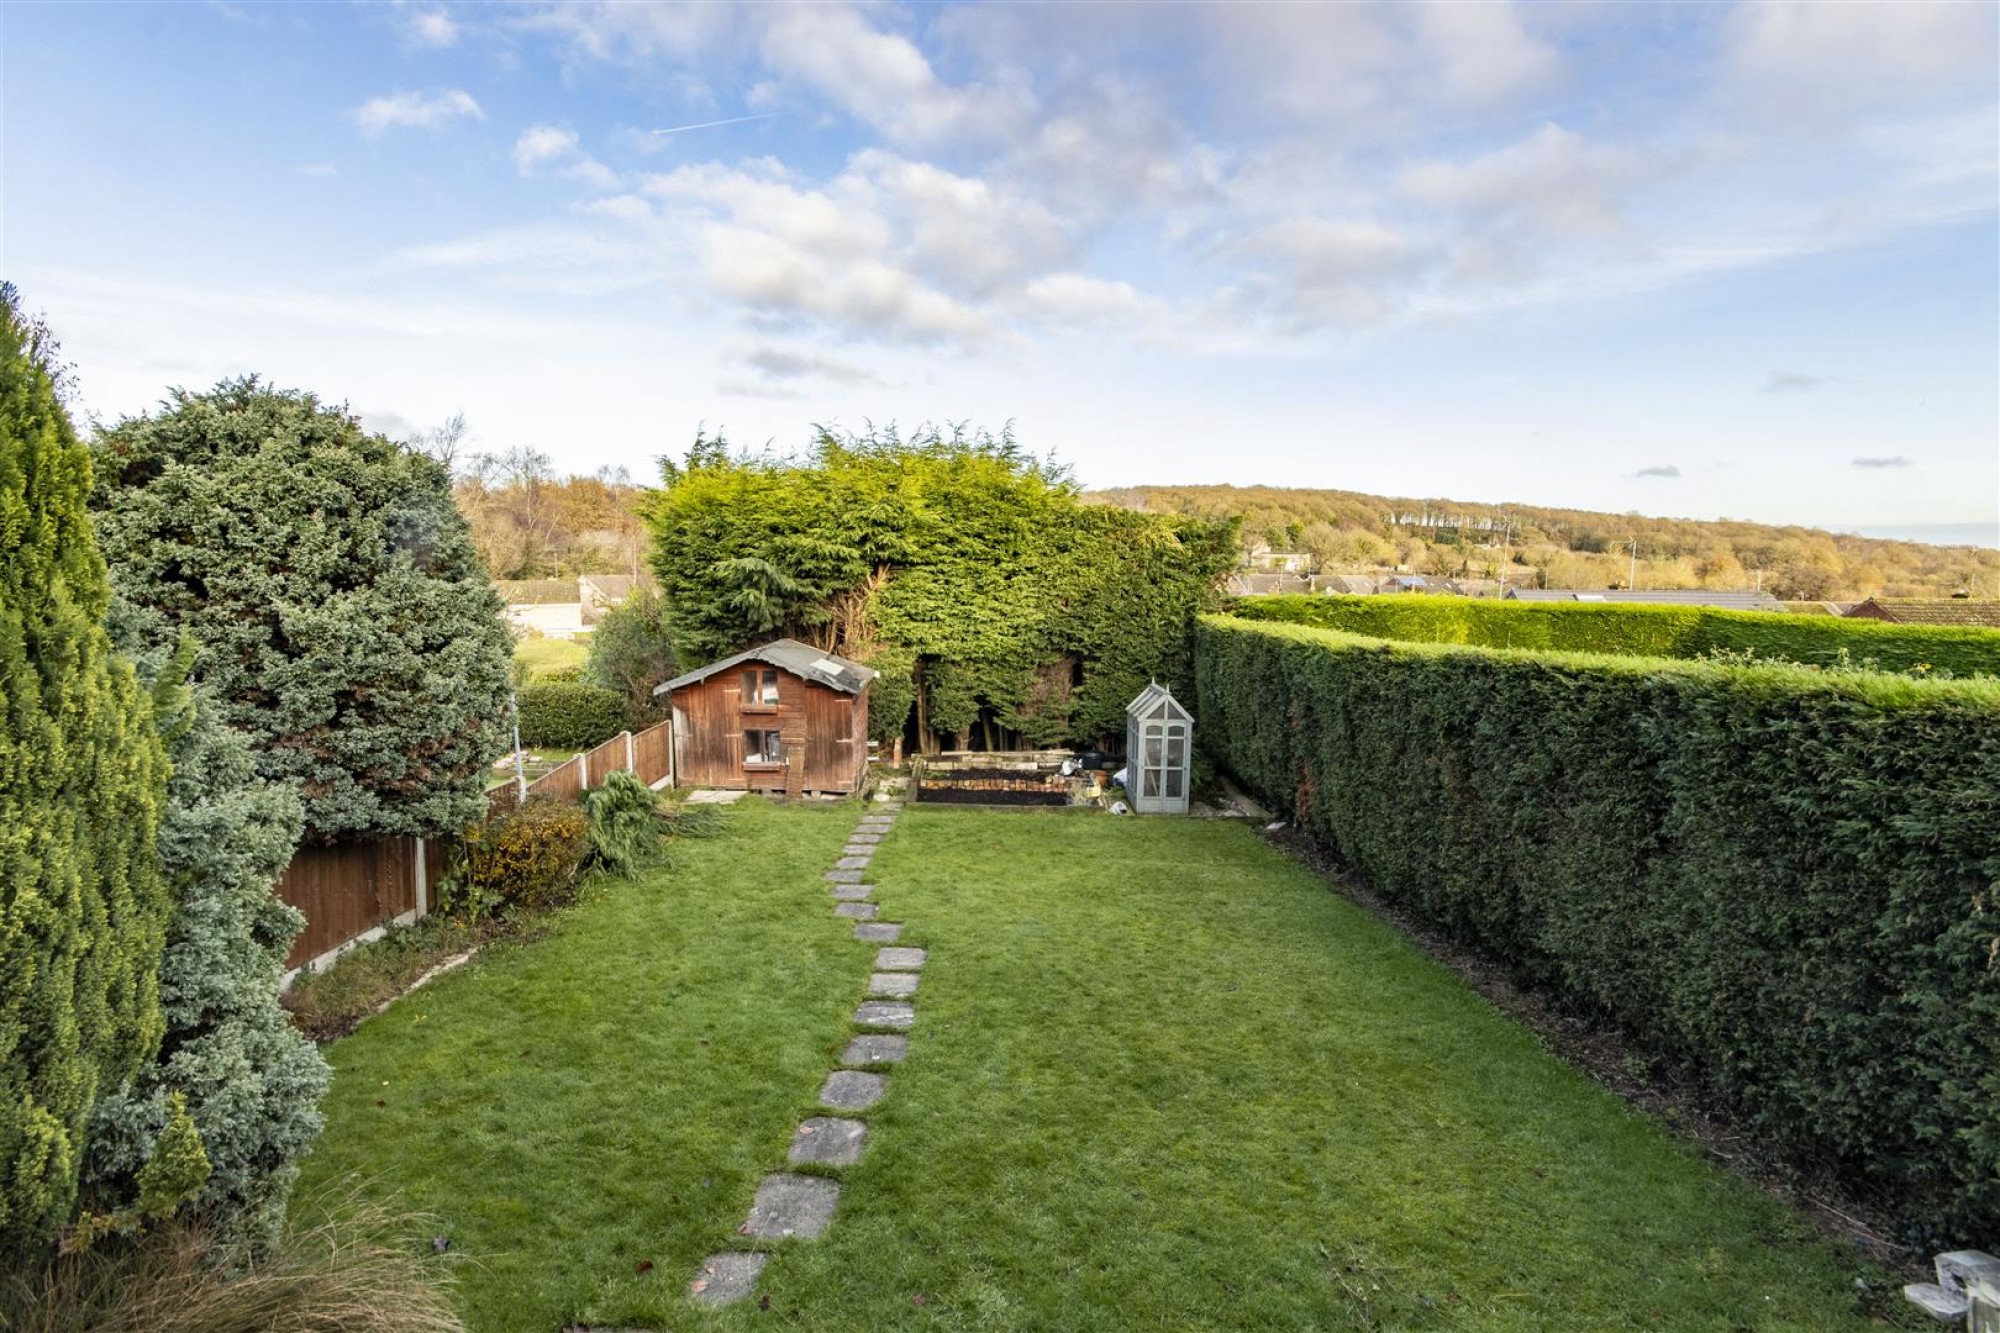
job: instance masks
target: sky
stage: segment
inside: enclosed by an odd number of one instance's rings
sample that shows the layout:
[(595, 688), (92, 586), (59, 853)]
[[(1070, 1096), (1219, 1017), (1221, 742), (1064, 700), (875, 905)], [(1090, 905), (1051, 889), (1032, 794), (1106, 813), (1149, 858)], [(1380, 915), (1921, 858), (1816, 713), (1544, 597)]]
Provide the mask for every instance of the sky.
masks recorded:
[(1089, 486), (1228, 481), (1859, 528), (2000, 527), (2000, 9), (1991, 3), (1408, 3), (1318, 5), (8, 4), (0, 7), (0, 270), (61, 335), (85, 411), (106, 422), (240, 373), (312, 391), (399, 437), (464, 413), (478, 449), (540, 448), (564, 471), (622, 467), (646, 481), (703, 428), (747, 447), (798, 448), (818, 424), (966, 422), (1059, 457)]

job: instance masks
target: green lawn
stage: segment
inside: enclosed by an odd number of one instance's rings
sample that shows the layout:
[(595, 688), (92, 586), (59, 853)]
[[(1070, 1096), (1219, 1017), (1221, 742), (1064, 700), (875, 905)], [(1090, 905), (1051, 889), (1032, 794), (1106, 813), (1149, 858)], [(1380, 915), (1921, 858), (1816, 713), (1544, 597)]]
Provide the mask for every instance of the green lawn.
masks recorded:
[(660, 1327), (1107, 1329), (1845, 1329), (1871, 1326), (1857, 1307), (1858, 1262), (1574, 1073), (1401, 938), (1234, 824), (1029, 812), (909, 810), (876, 858), (884, 912), (929, 950), (909, 1062), (894, 1071), (827, 1238), (781, 1246), (763, 1278), (771, 1309), (693, 1310), (679, 1294), (703, 1253), (731, 1246), (758, 1176), (781, 1163), (791, 1126), (808, 1111), (864, 982), (870, 955), (830, 914), (818, 872), (831, 862), (854, 808), (781, 810), (745, 803), (725, 837), (683, 846), (679, 868), (658, 884), (622, 887), (575, 912), (555, 936), (451, 975), (337, 1045), (329, 1130), (311, 1173), (367, 1172), (440, 1216), (457, 1243), (469, 1319), (477, 1330), (554, 1330), (565, 1319)]
[(526, 638), (517, 642), (514, 651), (515, 661), (525, 669), (530, 681), (556, 671), (583, 667), (588, 659), (588, 641), (545, 638)]

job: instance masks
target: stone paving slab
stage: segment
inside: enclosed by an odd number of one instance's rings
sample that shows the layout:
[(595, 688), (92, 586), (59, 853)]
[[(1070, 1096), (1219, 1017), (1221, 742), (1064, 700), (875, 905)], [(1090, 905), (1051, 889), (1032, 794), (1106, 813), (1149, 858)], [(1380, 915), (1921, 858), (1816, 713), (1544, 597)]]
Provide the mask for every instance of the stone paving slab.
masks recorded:
[(872, 886), (861, 884), (837, 884), (832, 887), (832, 897), (838, 901), (857, 901), (866, 900), (872, 891)]
[(883, 839), (883, 834), (876, 830), (865, 828), (859, 828), (848, 835), (851, 844), (869, 845), (879, 844)]
[(866, 995), (871, 997), (892, 998), (907, 998), (915, 994), (919, 984), (919, 975), (907, 972), (876, 972), (871, 974)]
[(861, 883), (863, 876), (863, 871), (859, 869), (834, 869), (824, 873), (824, 879), (833, 883)]
[(904, 926), (900, 923), (884, 922), (877, 921), (857, 924), (854, 929), (854, 937), (857, 941), (880, 943), (892, 943), (900, 937)]
[(835, 915), (856, 920), (872, 920), (878, 913), (878, 906), (871, 902), (838, 902), (834, 909)]
[(909, 971), (921, 969), (925, 963), (928, 954), (921, 948), (904, 947), (896, 948), (880, 948), (874, 965), (876, 969), (886, 971)]
[(789, 1164), (850, 1165), (858, 1161), (865, 1146), (866, 1126), (862, 1121), (833, 1117), (812, 1117), (803, 1122), (795, 1131), (788, 1153)]
[(814, 1238), (822, 1234), (831, 1223), (839, 1193), (839, 1184), (822, 1177), (774, 1172), (761, 1182), (741, 1234), (770, 1239), (791, 1237)]
[(896, 816), (892, 814), (869, 814), (862, 817), (858, 822), (859, 827), (865, 829), (872, 828), (885, 830), (893, 826)]
[(844, 870), (858, 870), (865, 869), (869, 864), (871, 857), (865, 853), (860, 855), (844, 856), (836, 861), (834, 868)]
[(875, 845), (868, 843), (850, 843), (842, 848), (842, 856), (870, 856), (875, 849)]
[(870, 1032), (853, 1037), (841, 1056), (841, 1064), (860, 1065), (898, 1063), (906, 1058), (908, 1047), (908, 1037)]
[(730, 805), (745, 798), (749, 793), (744, 790), (701, 789), (690, 792), (684, 803), (692, 805)]
[(726, 1252), (710, 1256), (704, 1263), (699, 1274), (690, 1284), (689, 1293), (695, 1300), (709, 1304), (727, 1304), (745, 1298), (751, 1294), (769, 1256), (763, 1253), (743, 1252)]
[(864, 1002), (857, 1008), (853, 1021), (858, 1025), (872, 1027), (883, 1027), (905, 1030), (913, 1026), (915, 1015), (914, 1005), (906, 1002), (898, 1001), (869, 1000)]
[(857, 1070), (836, 1070), (829, 1075), (820, 1092), (820, 1105), (840, 1110), (853, 1111), (867, 1110), (886, 1092), (887, 1078), (883, 1075)]

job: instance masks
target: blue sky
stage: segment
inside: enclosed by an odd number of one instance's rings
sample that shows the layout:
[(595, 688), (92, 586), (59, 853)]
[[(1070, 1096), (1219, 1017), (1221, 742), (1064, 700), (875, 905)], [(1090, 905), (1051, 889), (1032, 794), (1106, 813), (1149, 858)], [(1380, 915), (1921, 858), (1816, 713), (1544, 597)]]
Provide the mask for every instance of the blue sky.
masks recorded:
[(1991, 3), (910, 6), (9, 5), (0, 9), (5, 82), (0, 267), (61, 332), (88, 410), (106, 419), (148, 407), (168, 388), (250, 371), (345, 402), (394, 435), (465, 412), (480, 448), (536, 446), (570, 470), (622, 465), (642, 477), (704, 424), (743, 444), (801, 444), (813, 422), (1003, 422), (1096, 485), (1231, 481), (1852, 526), (2000, 522), (2000, 45)]

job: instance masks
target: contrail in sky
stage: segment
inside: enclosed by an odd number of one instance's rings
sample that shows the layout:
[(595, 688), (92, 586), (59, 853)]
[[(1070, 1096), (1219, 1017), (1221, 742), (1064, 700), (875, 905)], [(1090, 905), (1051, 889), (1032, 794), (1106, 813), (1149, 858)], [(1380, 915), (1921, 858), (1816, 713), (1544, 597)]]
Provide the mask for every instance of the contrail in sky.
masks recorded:
[(771, 118), (779, 113), (774, 112), (751, 115), (651, 130), (650, 134), (657, 136), (666, 136), (691, 131), (739, 124)]

